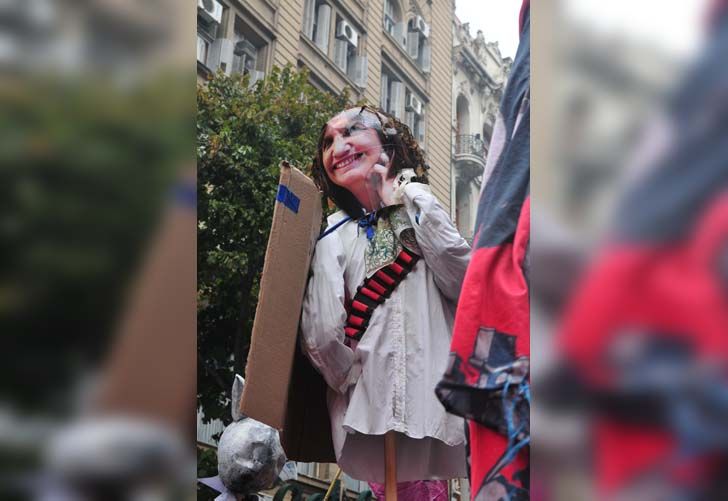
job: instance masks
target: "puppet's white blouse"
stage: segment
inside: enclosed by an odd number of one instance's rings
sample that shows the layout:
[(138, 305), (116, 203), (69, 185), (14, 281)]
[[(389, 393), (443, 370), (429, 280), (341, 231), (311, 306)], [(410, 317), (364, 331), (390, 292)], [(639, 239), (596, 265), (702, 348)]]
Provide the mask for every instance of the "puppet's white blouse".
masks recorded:
[[(302, 345), (306, 354), (329, 385), (328, 400), (334, 446), (339, 466), (352, 477), (362, 480), (384, 482), (383, 435), (391, 429), (400, 433), (397, 444), (397, 469), (399, 481), (466, 476), (463, 419), (445, 412), (433, 391), (446, 369), (456, 303), (470, 255), (470, 247), (454, 227), (447, 213), (425, 185), (412, 182), (403, 188), (403, 202), (414, 229), (422, 258), (386, 301), (374, 310), (368, 328), (359, 342), (345, 341), (344, 328), (347, 316), (345, 300), (354, 296), (365, 277), (366, 232), (360, 229), (355, 221), (348, 221), (317, 243), (312, 263), (312, 273), (304, 301), (302, 316)], [(329, 228), (346, 217), (341, 210), (328, 218)]]

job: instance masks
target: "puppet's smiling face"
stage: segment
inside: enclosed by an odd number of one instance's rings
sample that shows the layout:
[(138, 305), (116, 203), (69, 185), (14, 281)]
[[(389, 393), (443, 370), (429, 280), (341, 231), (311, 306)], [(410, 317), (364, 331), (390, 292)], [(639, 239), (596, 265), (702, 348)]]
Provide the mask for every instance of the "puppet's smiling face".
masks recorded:
[(371, 113), (361, 113), (359, 108), (355, 108), (344, 112), (331, 119), (327, 124), (322, 145), (322, 153), (323, 165), (330, 180), (334, 183), (353, 192), (357, 191), (366, 181), (371, 169), (379, 160), (382, 150), (382, 145), (377, 132), (372, 126), (372, 120), (379, 120)]

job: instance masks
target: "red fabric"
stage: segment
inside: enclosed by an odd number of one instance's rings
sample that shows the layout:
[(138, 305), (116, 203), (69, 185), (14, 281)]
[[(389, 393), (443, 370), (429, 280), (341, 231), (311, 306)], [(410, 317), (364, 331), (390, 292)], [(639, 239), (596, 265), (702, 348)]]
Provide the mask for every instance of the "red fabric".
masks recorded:
[(366, 287), (362, 287), (360, 290), (364, 295), (368, 297), (374, 301), (379, 301), (381, 297), (380, 295)]
[(382, 295), (384, 295), (386, 291), (386, 289), (381, 285), (374, 280), (370, 280), (369, 282), (368, 280), (367, 286), (376, 292)]
[(352, 315), (350, 315), (348, 319), (349, 323), (354, 327), (361, 327), (364, 322), (363, 318)]
[(603, 493), (611, 493), (632, 480), (635, 472), (647, 471), (657, 463), (668, 456), (675, 446), (675, 441), (668, 433), (656, 431), (648, 432), (644, 426), (632, 426), (603, 420), (596, 424), (595, 437), (599, 446), (594, 449), (594, 460), (599, 475), (597, 480)]
[[(487, 427), (472, 421), (468, 421), (471, 453), (471, 478), (472, 482), (471, 499), (475, 499), (489, 471), (498, 460), (506, 449), (507, 443), (506, 437)], [(519, 473), (524, 474), (529, 465), (529, 455), (528, 448), (523, 448), (513, 461), (505, 465), (499, 473), (510, 485), (522, 486), (522, 479), (516, 477)], [(488, 501), (502, 499), (508, 499), (504, 496), (484, 496), (480, 498)]]
[(613, 376), (604, 364), (603, 355), (614, 335), (621, 327), (648, 326), (670, 332), (690, 333), (686, 338), (706, 360), (728, 354), (728, 338), (725, 327), (728, 323), (727, 306), (724, 292), (716, 277), (714, 257), (728, 231), (728, 195), (724, 197), (704, 219), (703, 223), (686, 242), (658, 247), (647, 244), (614, 246), (606, 250), (583, 282), (569, 307), (559, 339), (561, 349), (592, 383), (608, 384)]
[(404, 269), (401, 265), (395, 262), (389, 265), (390, 269), (396, 273), (397, 275), (401, 275), (403, 273)]
[(721, 17), (725, 14), (728, 9), (728, 0), (713, 0), (713, 1), (707, 13), (707, 21), (708, 27), (712, 27), (716, 25)]
[[(530, 197), (523, 202), (514, 240), (497, 247), (485, 247), (474, 250), (465, 278), (458, 305), (451, 348), (463, 360), (462, 371), (465, 376), (465, 384), (476, 386), (482, 371), (469, 363), (478, 331), (484, 325), (515, 336), (515, 357), (530, 356), (530, 311), (528, 286), (522, 268), (530, 233)], [(506, 450), (507, 439), (497, 431), (470, 421), (471, 476), (474, 498), (486, 476)], [(522, 482), (514, 480), (514, 474), (521, 471), (528, 466), (528, 447), (522, 449), (515, 460), (504, 468), (501, 473), (509, 483), (520, 487)]]
[(413, 260), (413, 257), (407, 253), (403, 251), (398, 255), (397, 260), (400, 260), (406, 264), (410, 264)]
[(360, 312), (364, 313), (368, 312), (368, 307), (364, 304), (356, 300), (352, 302), (352, 308)]
[(395, 280), (391, 277), (382, 271), (380, 269), (374, 276), (381, 282), (387, 285), (391, 285), (395, 283)]
[[(717, 256), (728, 240), (728, 195), (723, 195), (705, 215), (695, 231), (679, 242), (657, 246), (648, 244), (612, 246), (605, 251), (583, 282), (568, 309), (558, 341), (561, 351), (572, 366), (577, 368), (579, 376), (594, 388), (609, 387), (618, 375), (607, 362), (605, 355), (618, 332), (630, 327), (647, 327), (662, 336), (675, 336), (690, 346), (698, 362), (726, 363), (728, 356), (728, 304), (726, 293), (718, 277)], [(595, 459), (600, 489), (605, 496), (614, 493), (641, 475), (650, 473), (677, 451), (676, 437), (653, 427), (631, 425), (603, 418), (595, 428)]]
[(529, 10), (530, 6), (530, 0), (523, 0), (521, 9), (519, 15), (519, 33), (521, 33), (524, 27), (525, 13)]

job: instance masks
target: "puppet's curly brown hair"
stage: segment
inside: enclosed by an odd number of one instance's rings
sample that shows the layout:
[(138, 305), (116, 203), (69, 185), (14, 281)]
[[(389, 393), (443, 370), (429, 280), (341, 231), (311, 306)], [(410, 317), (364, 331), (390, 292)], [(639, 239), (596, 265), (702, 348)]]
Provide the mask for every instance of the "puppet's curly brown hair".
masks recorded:
[[(376, 127), (377, 133), (386, 153), (393, 159), (389, 172), (390, 179), (403, 169), (413, 169), (417, 176), (414, 181), (428, 184), (427, 172), (430, 168), (425, 161), (423, 151), (419, 146), (408, 126), (395, 117), (370, 107), (363, 106), (359, 113), (369, 112), (373, 114), (378, 118), (380, 127)], [(363, 207), (350, 191), (335, 184), (330, 180), (323, 165), (323, 142), (327, 124), (323, 124), (311, 170), (314, 181), (324, 195), (334, 201), (336, 205), (354, 219), (361, 217), (364, 212)]]

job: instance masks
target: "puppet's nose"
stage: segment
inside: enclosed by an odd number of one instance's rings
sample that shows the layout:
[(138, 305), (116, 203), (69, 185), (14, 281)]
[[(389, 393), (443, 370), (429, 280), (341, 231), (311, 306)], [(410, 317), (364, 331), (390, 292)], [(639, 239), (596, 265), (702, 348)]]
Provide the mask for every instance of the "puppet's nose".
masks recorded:
[(333, 146), (333, 153), (334, 157), (342, 156), (342, 155), (347, 153), (349, 149), (349, 144), (344, 137), (340, 136), (334, 137)]

